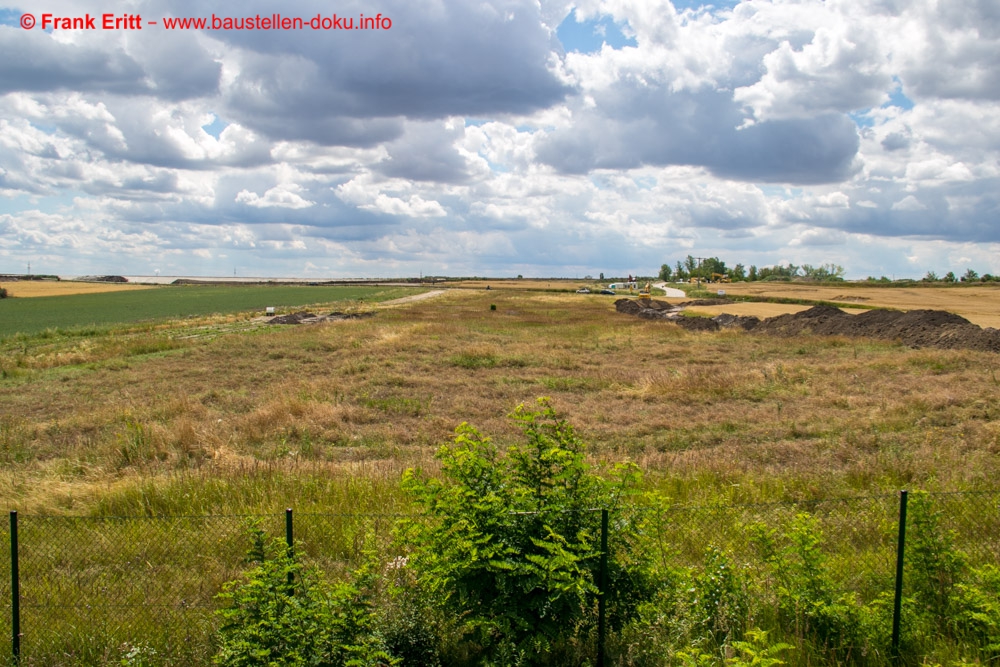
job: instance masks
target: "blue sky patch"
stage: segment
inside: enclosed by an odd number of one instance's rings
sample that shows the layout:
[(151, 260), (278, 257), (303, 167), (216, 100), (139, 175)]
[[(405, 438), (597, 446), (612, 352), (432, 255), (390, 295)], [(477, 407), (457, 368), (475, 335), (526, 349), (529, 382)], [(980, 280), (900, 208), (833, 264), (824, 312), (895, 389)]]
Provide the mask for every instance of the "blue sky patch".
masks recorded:
[(902, 92), (902, 84), (898, 77), (892, 77), (897, 86), (890, 94), (890, 99), (883, 107), (895, 106), (905, 110), (910, 110), (914, 108), (914, 102)]
[(23, 12), (17, 10), (4, 7), (0, 7), (0, 25), (15, 27), (21, 27), (20, 18)]
[(557, 27), (557, 36), (567, 52), (593, 53), (600, 51), (604, 42), (616, 49), (637, 45), (634, 39), (626, 36), (610, 16), (578, 22), (575, 10)]
[(222, 132), (229, 124), (221, 119), (217, 115), (213, 114), (214, 120), (210, 123), (201, 127), (209, 134), (217, 139), (219, 139)]

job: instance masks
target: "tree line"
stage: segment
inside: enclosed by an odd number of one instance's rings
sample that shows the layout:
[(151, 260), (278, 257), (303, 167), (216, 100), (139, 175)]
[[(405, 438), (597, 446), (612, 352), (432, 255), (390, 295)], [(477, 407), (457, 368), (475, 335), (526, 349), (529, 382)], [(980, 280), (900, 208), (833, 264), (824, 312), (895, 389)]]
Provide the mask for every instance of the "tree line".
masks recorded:
[(792, 264), (758, 267), (752, 264), (748, 267), (741, 263), (729, 268), (725, 262), (717, 257), (699, 258), (688, 255), (684, 260), (680, 260), (672, 267), (668, 264), (662, 264), (658, 277), (665, 281), (687, 281), (693, 278), (708, 281), (723, 275), (732, 281), (756, 281), (800, 279), (827, 282), (844, 280), (845, 271), (842, 266), (830, 263), (815, 266), (808, 264), (796, 265)]

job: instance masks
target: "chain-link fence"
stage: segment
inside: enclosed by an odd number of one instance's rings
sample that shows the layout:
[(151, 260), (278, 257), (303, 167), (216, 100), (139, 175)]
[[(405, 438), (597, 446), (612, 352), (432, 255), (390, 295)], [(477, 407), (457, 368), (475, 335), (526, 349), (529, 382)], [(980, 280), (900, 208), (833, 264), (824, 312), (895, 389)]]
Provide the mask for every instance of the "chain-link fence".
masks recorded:
[[(252, 549), (251, 523), (279, 541), (292, 533), (297, 554), (335, 578), (374, 558), (387, 562), (394, 558), (393, 529), (400, 515), (297, 513), (265, 516), (81, 517), (20, 516), (0, 528), (0, 548), (11, 557), (0, 558), (0, 652), (7, 657), (19, 653), (21, 665), (129, 664), (129, 655), (156, 654), (158, 664), (207, 664), (213, 654), (219, 591), (248, 568), (248, 554)], [(648, 540), (643, 546), (663, 568), (704, 569), (708, 550), (723, 552), (732, 564), (760, 584), (754, 593), (777, 599), (780, 554), (812, 546), (822, 555), (824, 571), (834, 583), (863, 604), (881, 598), (891, 601), (895, 586), (901, 496), (889, 495), (792, 503), (646, 509)], [(944, 548), (960, 554), (968, 566), (1000, 565), (1000, 492), (921, 494), (924, 516), (932, 516)], [(14, 525), (17, 531), (16, 549), (11, 547)], [(612, 512), (610, 527), (614, 543), (615, 517)]]

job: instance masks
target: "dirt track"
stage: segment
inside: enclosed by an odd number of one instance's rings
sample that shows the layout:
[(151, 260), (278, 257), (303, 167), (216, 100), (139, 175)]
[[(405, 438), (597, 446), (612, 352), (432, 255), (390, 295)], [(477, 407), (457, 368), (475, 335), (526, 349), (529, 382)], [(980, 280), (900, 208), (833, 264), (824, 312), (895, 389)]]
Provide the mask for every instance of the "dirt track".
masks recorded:
[(816, 306), (804, 311), (763, 319), (725, 314), (711, 318), (682, 316), (681, 311), (685, 305), (717, 305), (706, 301), (671, 304), (657, 300), (639, 301), (619, 298), (615, 303), (617, 311), (649, 319), (667, 319), (689, 330), (714, 331), (723, 328), (740, 328), (758, 334), (778, 336), (814, 335), (862, 337), (899, 341), (912, 347), (930, 347), (950, 349), (970, 349), (995, 352), (1000, 352), (1000, 330), (980, 327), (953, 313), (939, 310), (913, 310), (906, 312), (879, 309), (869, 310), (857, 315), (851, 315), (831, 306)]

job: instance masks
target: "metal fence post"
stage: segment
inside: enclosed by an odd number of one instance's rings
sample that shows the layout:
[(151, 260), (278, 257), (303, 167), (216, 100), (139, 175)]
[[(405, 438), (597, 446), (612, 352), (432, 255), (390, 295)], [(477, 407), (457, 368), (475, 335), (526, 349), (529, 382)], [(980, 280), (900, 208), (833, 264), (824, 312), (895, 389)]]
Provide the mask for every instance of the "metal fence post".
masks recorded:
[[(293, 509), (287, 508), (285, 512), (285, 534), (287, 549), (287, 554), (290, 559), (294, 557), (293, 528)], [(294, 576), (293, 572), (289, 571), (288, 576), (289, 594), (292, 594), (292, 588), (294, 580)]]
[(900, 640), (901, 610), (903, 584), (905, 538), (908, 492), (902, 489), (900, 496), (897, 554), (893, 616), (891, 647), (892, 658), (898, 662), (900, 656), (899, 652)]
[(18, 524), (17, 511), (10, 511), (10, 538), (11, 560), (11, 588), (12, 656), (14, 664), (18, 664), (20, 656), (20, 599), (19, 576), (18, 537)]
[(606, 606), (608, 570), (608, 536), (609, 514), (608, 509), (601, 509), (601, 547), (599, 581), (598, 616), (598, 630), (596, 667), (605, 667), (606, 642)]

